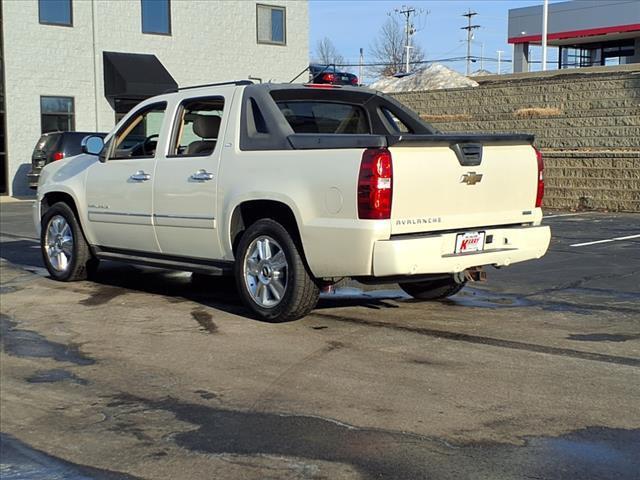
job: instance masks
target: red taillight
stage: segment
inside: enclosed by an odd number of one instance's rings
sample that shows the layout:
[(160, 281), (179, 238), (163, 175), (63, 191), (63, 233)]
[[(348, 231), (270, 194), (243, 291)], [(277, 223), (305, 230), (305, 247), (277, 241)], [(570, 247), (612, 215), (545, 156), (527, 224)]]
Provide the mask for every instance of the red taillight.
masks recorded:
[(392, 179), (392, 162), (391, 153), (386, 149), (375, 149), (371, 148), (364, 151), (361, 163), (358, 181), (358, 217), (361, 219), (389, 219), (391, 215), (392, 197), (393, 188)]
[(332, 73), (324, 73), (321, 78), (322, 78), (322, 80), (327, 82), (330, 83), (334, 83), (336, 80), (336, 75)]
[(359, 85), (358, 84), (358, 78), (357, 76), (353, 76), (350, 80), (350, 83), (355, 86)]
[(52, 157), (53, 161), (55, 161), (60, 160), (64, 158), (64, 152), (55, 152)]
[(535, 206), (536, 208), (542, 206), (542, 204), (544, 193), (544, 176), (543, 178), (544, 163), (542, 155), (540, 151), (534, 147), (536, 155), (537, 161), (537, 170), (538, 174), (537, 179), (537, 192)]

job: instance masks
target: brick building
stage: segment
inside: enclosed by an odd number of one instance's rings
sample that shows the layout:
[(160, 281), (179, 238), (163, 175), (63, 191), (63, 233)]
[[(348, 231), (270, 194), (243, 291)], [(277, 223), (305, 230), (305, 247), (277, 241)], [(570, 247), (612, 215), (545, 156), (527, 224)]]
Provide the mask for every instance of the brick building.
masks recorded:
[(262, 80), (289, 81), (308, 65), (308, 8), (306, 1), (282, 0), (207, 1), (203, 0), (0, 0), (0, 193), (14, 195), (34, 193), (27, 188), (26, 179), (34, 146), (41, 133), (48, 130), (109, 131), (120, 117), (140, 100), (175, 87), (254, 77)]

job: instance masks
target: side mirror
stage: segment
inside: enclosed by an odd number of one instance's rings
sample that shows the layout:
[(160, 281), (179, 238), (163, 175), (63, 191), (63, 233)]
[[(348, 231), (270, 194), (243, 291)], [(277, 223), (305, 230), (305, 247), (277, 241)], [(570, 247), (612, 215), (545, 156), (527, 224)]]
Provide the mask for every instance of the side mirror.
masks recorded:
[(104, 142), (102, 138), (98, 136), (87, 136), (82, 140), (81, 145), (82, 152), (87, 154), (94, 155), (99, 155), (102, 151), (104, 147)]

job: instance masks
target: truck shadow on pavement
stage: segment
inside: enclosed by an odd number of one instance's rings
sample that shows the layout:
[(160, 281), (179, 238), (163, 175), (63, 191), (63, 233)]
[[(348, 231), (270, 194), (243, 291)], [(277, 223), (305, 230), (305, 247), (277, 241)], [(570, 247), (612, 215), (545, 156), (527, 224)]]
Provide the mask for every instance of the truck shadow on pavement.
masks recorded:
[[(112, 262), (102, 261), (98, 271), (91, 280), (97, 287), (90, 297), (80, 302), (85, 305), (93, 306), (103, 304), (120, 295), (125, 295), (127, 290), (165, 296), (173, 303), (190, 301), (240, 316), (249, 317), (250, 313), (242, 304), (237, 292), (234, 277), (217, 277), (201, 275), (191, 277), (190, 273), (122, 264)], [(399, 308), (391, 300), (404, 297), (402, 292), (389, 290), (374, 292), (366, 292), (353, 288), (346, 288), (329, 295), (322, 295), (316, 309), (324, 309), (344, 307), (362, 307), (374, 309)], [(27, 240), (18, 239), (2, 243), (0, 257), (13, 264), (26, 270), (45, 275), (44, 266), (38, 242)]]
[[(191, 275), (186, 272), (181, 272), (103, 262), (98, 272), (90, 281), (110, 289), (99, 289), (83, 303), (95, 305), (103, 300), (108, 301), (117, 293), (112, 287), (165, 296), (173, 303), (189, 301), (224, 311), (236, 315), (253, 318), (243, 305), (238, 294), (233, 277), (219, 277), (200, 275)], [(343, 307), (362, 307), (374, 309), (399, 308), (389, 300), (407, 297), (398, 291), (365, 292), (352, 288), (329, 295), (322, 295), (316, 309), (325, 309)]]

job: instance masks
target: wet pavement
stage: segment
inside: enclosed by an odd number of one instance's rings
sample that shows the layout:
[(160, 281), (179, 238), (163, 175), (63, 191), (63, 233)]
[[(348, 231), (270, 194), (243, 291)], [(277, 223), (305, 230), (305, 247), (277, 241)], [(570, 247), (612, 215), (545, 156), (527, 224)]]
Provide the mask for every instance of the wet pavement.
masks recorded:
[(0, 477), (4, 480), (135, 480), (135, 478), (128, 475), (105, 471), (73, 464), (34, 449), (13, 437), (0, 432)]
[(572, 247), (576, 244), (640, 233), (640, 215), (588, 213), (550, 217), (554, 237), (550, 253), (541, 260), (489, 272), (489, 282), (471, 285), (447, 301), (431, 303), (416, 302), (393, 286), (369, 287), (350, 282), (323, 296), (317, 309), (304, 320), (276, 326), (248, 319), (230, 281), (106, 263), (93, 281), (62, 285), (47, 278), (29, 224), (29, 205), (2, 207), (0, 235), (0, 333), (2, 366), (0, 476), (9, 479), (46, 478), (71, 480), (124, 478), (445, 479), (637, 479), (640, 465), (640, 239)]

